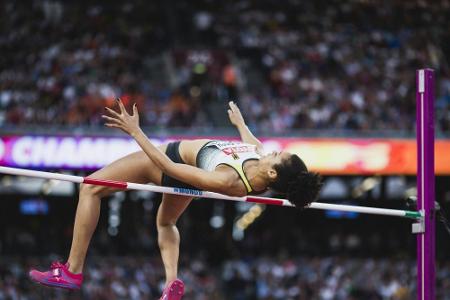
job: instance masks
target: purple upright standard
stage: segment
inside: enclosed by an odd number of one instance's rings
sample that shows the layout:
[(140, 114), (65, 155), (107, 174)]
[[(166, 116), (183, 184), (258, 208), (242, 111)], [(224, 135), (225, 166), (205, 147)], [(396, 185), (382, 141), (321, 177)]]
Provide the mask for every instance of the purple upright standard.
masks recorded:
[(416, 93), (417, 111), (416, 121), (417, 135), (417, 179), (418, 209), (423, 211), (424, 215), (424, 232), (417, 235), (417, 286), (418, 300), (435, 300), (435, 191), (434, 152), (434, 71), (431, 69), (422, 69), (416, 71), (416, 79), (417, 89)]

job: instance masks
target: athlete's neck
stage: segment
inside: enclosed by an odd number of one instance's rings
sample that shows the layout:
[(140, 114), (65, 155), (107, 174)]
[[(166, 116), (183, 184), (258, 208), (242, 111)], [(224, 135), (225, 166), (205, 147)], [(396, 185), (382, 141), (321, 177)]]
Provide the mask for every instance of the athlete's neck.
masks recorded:
[(266, 189), (267, 187), (267, 181), (265, 177), (261, 174), (259, 169), (258, 166), (258, 161), (256, 160), (250, 160), (246, 162), (245, 162), (243, 166), (243, 170), (248, 180), (251, 187), (252, 187), (253, 191), (262, 191)]

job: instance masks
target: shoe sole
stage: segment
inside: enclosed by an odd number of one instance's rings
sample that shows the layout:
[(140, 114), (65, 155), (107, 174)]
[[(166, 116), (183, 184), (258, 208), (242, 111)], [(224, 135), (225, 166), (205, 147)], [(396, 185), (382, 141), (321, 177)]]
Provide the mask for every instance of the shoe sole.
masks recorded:
[(66, 284), (62, 283), (56, 284), (53, 282), (51, 282), (44, 280), (41, 281), (29, 276), (32, 281), (41, 285), (44, 286), (52, 288), (59, 288), (71, 291), (75, 291), (80, 289), (81, 288), (73, 284)]

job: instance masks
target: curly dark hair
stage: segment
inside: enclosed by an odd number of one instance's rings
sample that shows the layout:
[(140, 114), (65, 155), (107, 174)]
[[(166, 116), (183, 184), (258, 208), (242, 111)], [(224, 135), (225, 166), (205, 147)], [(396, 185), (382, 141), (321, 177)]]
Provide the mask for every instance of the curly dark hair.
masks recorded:
[(270, 188), (282, 194), (293, 204), (298, 208), (302, 209), (311, 203), (317, 200), (321, 188), (323, 184), (320, 174), (313, 172), (309, 172), (305, 164), (298, 155), (292, 154), (290, 158), (285, 160), (280, 164), (275, 165), (274, 168), (277, 173), (277, 179), (269, 185)]

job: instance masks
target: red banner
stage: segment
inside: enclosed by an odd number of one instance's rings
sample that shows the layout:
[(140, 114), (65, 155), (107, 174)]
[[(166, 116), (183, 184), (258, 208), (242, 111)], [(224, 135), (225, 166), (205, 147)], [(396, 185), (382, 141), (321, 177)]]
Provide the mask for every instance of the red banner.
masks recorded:
[[(416, 174), (417, 166), (417, 149), (415, 140), (397, 139), (303, 139), (298, 141), (288, 140), (283, 140), (283, 148), (287, 151), (293, 152), (301, 156), (310, 168), (325, 174), (345, 175), (350, 174), (379, 174), (383, 175), (394, 174), (405, 174), (412, 175)], [(435, 143), (435, 170), (438, 175), (450, 174), (450, 140), (437, 140)]]

